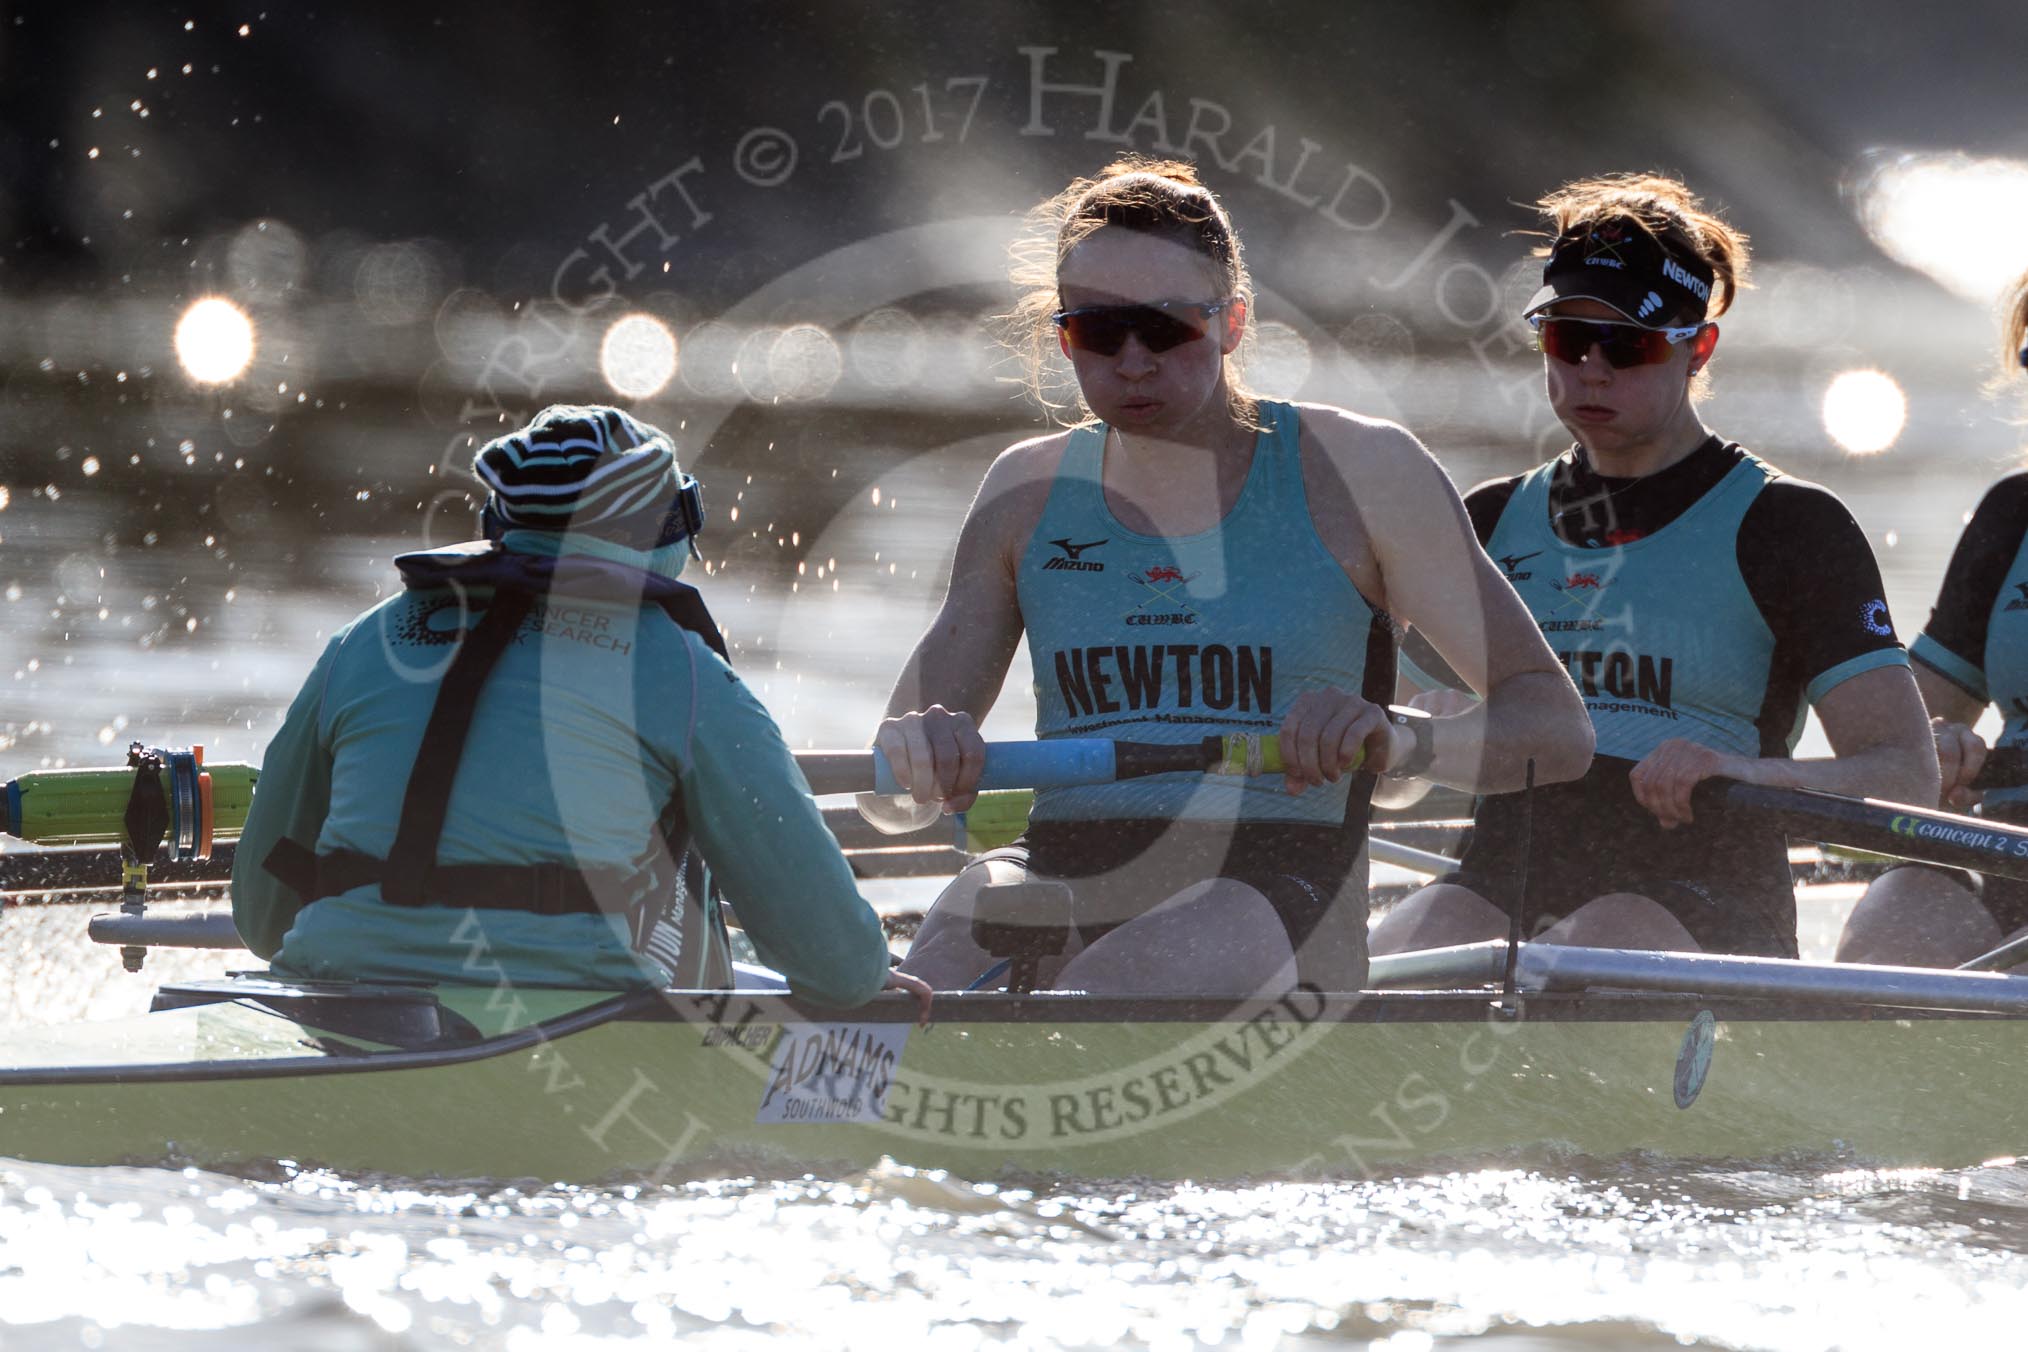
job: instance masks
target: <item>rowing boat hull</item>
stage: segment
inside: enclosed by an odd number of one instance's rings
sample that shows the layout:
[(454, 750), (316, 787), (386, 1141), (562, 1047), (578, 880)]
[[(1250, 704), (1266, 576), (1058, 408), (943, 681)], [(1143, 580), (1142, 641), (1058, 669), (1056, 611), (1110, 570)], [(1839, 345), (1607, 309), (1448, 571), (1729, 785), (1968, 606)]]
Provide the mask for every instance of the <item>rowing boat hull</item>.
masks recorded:
[(1714, 1004), (1680, 996), (1528, 996), (1513, 1019), (1482, 995), (1426, 993), (1330, 998), (1304, 992), (1232, 1011), (1201, 1002), (993, 996), (940, 998), (937, 1026), (912, 1030), (906, 1005), (883, 1002), (842, 1022), (780, 998), (673, 994), (612, 1008), (557, 992), (501, 1015), (484, 992), (449, 992), (442, 999), (496, 1038), (462, 1046), (389, 1051), (240, 1002), (211, 1003), (73, 1031), (37, 1050), (39, 1064), (0, 1069), (0, 1156), (69, 1164), (170, 1163), (262, 1171), (278, 1160), (403, 1177), (591, 1181), (810, 1170), (831, 1175), (887, 1158), (979, 1178), (1025, 1173), (1201, 1179), (1392, 1174), (1445, 1162), (1499, 1165), (1559, 1156), (1759, 1159), (1826, 1155), (1868, 1164), (1958, 1166), (2028, 1150), (2028, 1020), (1992, 1016), (1804, 1010), (1767, 1001)]

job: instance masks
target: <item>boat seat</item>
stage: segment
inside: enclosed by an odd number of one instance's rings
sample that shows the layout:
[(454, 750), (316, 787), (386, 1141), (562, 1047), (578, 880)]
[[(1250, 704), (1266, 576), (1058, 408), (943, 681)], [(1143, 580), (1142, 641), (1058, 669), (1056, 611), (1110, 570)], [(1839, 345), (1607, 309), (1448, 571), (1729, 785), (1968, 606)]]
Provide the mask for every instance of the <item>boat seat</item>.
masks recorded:
[(974, 896), (971, 929), (972, 942), (988, 954), (1009, 963), (1008, 990), (1019, 995), (1034, 991), (1041, 960), (1062, 953), (1074, 925), (1069, 885), (1055, 880), (1026, 879), (1018, 882), (983, 885)]
[(430, 988), (383, 983), (299, 981), (257, 976), (166, 984), (158, 990), (151, 1005), (152, 1013), (231, 1001), (256, 1008), (326, 1034), (405, 1049), (455, 1045), (481, 1040), (481, 1031), (466, 1018), (444, 1007)]

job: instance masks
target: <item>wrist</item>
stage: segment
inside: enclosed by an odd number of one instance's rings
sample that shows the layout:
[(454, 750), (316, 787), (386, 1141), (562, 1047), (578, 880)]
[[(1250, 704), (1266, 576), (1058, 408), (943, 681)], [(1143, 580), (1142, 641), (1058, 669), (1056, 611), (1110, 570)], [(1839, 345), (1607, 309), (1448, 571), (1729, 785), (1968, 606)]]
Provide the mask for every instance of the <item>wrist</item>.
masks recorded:
[(1386, 710), (1389, 727), (1389, 764), (1382, 774), (1389, 779), (1408, 779), (1421, 777), (1429, 770), (1435, 756), (1432, 714), (1424, 710), (1390, 705)]
[(1786, 758), (1763, 758), (1743, 756), (1735, 753), (1719, 753), (1716, 757), (1716, 766), (1704, 777), (1730, 779), (1745, 783), (1763, 784), (1774, 787), (1800, 787), (1786, 782), (1792, 774), (1795, 762)]

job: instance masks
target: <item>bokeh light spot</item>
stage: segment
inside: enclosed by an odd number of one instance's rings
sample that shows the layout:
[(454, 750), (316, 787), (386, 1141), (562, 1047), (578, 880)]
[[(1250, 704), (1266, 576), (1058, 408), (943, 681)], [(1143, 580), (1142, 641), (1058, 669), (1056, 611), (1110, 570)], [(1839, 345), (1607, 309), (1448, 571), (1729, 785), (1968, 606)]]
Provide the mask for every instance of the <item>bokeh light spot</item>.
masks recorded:
[(677, 339), (666, 323), (651, 315), (636, 312), (621, 316), (609, 326), (600, 346), (600, 368), (605, 381), (618, 395), (631, 399), (649, 398), (660, 392), (675, 375), (678, 363)]
[(221, 297), (207, 297), (192, 304), (178, 321), (173, 342), (180, 364), (192, 380), (200, 384), (221, 384), (235, 379), (247, 369), (256, 350), (253, 323), (242, 309)]
[(829, 393), (842, 375), (843, 358), (837, 343), (827, 331), (814, 324), (791, 325), (768, 349), (767, 362), (770, 378), (782, 396), (792, 400), (818, 399)]
[(1902, 389), (1893, 378), (1879, 370), (1844, 370), (1830, 381), (1823, 398), (1821, 414), (1826, 431), (1837, 444), (1854, 455), (1872, 455), (1892, 447), (1906, 425), (1907, 405)]
[(1308, 379), (1314, 362), (1309, 340), (1288, 324), (1271, 321), (1258, 325), (1252, 352), (1247, 361), (1248, 382), (1264, 394), (1280, 397), (1295, 397)]
[(1987, 305), (2028, 266), (2028, 235), (2002, 224), (2028, 218), (2028, 162), (1995, 158), (1975, 159), (1960, 153), (1899, 155), (1883, 163), (1858, 187), (1859, 218), (1876, 243), (1895, 260), (1926, 274), (1956, 294)]
[(417, 322), (429, 315), (436, 306), (443, 273), (428, 250), (412, 241), (379, 244), (367, 250), (361, 259), (354, 280), (355, 293), (362, 312), (373, 324), (398, 325)]
[(871, 312), (855, 326), (850, 341), (851, 362), (861, 377), (878, 389), (886, 390), (900, 388), (916, 379), (922, 368), (928, 345), (920, 323), (910, 314), (897, 308), (888, 307)]

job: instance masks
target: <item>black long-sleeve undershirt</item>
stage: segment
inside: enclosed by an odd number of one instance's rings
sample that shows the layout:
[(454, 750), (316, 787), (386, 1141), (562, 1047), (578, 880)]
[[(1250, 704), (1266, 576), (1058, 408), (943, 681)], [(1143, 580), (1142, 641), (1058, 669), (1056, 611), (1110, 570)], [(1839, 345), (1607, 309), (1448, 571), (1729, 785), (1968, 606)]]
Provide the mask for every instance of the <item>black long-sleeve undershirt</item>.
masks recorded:
[[(1764, 754), (1781, 754), (1811, 682), (1845, 662), (1896, 645), (1878, 565), (1862, 529), (1838, 496), (1818, 485), (1782, 476), (1767, 484), (1745, 511), (1737, 537), (1737, 562), (1748, 591), (1776, 640), (1766, 698), (1758, 719)], [(1638, 480), (1598, 476), (1577, 447), (1559, 458), (1549, 493), (1552, 524), (1560, 540), (1580, 548), (1606, 549), (1654, 534), (1681, 516), (1740, 462), (1745, 451), (1714, 436), (1676, 464)], [(1483, 483), (1466, 494), (1465, 505), (1482, 546), (1487, 543), (1524, 475)], [(1411, 636), (1410, 658), (1434, 673), (1429, 646)]]
[[(1998, 480), (1980, 501), (1952, 553), (1934, 609), (1923, 633), (1974, 669), (1985, 670), (1988, 627), (1994, 603), (2028, 531), (2028, 471), (2017, 471)], [(1923, 665), (1963, 688), (1958, 677), (1927, 662)], [(1983, 702), (1987, 692), (1967, 690)]]

